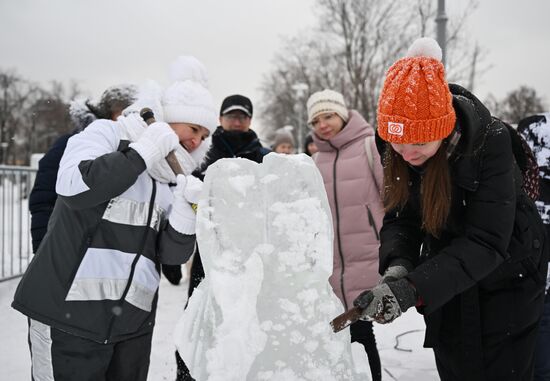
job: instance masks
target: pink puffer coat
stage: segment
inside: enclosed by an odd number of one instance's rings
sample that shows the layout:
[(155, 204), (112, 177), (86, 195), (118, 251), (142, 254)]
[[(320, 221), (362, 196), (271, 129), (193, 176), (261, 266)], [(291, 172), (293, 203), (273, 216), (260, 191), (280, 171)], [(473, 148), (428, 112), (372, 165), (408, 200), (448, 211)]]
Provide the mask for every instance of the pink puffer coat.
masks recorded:
[(314, 134), (314, 140), (319, 149), (315, 161), (323, 177), (332, 214), (334, 229), (334, 246), (333, 273), (329, 280), (334, 292), (342, 301), (346, 309), (351, 308), (353, 301), (362, 291), (373, 287), (379, 282), (378, 265), (379, 232), (384, 214), (381, 198), (376, 184), (381, 187), (383, 182), (383, 171), (374, 141), (370, 139), (374, 173), (370, 171), (365, 146), (365, 137), (374, 135), (374, 130), (357, 111), (351, 110), (349, 122), (338, 134), (328, 141), (322, 140)]

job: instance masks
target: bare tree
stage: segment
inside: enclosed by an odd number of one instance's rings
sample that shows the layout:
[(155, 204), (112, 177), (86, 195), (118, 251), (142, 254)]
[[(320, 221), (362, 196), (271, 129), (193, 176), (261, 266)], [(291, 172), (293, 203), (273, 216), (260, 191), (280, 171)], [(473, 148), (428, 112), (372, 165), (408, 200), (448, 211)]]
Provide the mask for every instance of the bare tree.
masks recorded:
[(81, 94), (78, 86), (73, 83), (66, 87), (58, 81), (51, 81), (49, 89), (43, 92), (41, 97), (32, 105), (33, 109), (33, 123), (36, 129), (32, 134), (28, 134), (29, 137), (39, 137), (30, 147), (33, 152), (45, 152), (57, 137), (63, 134), (70, 132), (74, 127), (69, 115), (68, 109), (70, 100)]
[(18, 136), (24, 151), (25, 157), (29, 157), (34, 152), (46, 152), (57, 137), (70, 131), (74, 128), (68, 113), (68, 103), (64, 98), (65, 89), (60, 83), (54, 82), (51, 86), (51, 90), (47, 91), (42, 91), (41, 95), (29, 107), (28, 117), (26, 120), (25, 128), (21, 130)]
[(23, 78), (12, 70), (0, 70), (0, 163), (5, 164), (28, 164), (32, 152), (45, 152), (58, 136), (69, 131), (73, 128), (68, 112), (68, 101), (83, 93), (75, 82), (65, 86), (58, 82), (52, 81), (48, 90)]
[[(304, 108), (307, 97), (312, 93), (329, 87), (343, 93), (350, 108), (357, 109), (370, 123), (375, 123), (377, 102), (386, 71), (392, 63), (402, 56), (415, 38), (432, 33), (436, 11), (432, 0), (417, 0), (413, 2), (402, 0), (387, 2), (372, 0), (318, 0), (319, 10), (319, 27), (300, 38), (289, 39), (282, 51), (276, 55), (273, 70), (265, 76), (260, 89), (262, 93), (261, 111), (265, 129), (269, 133), (284, 125), (301, 125), (298, 120)], [(471, 69), (472, 60), (466, 60), (471, 54), (465, 54), (460, 44), (463, 40), (463, 24), (476, 4), (476, 0), (470, 0), (470, 5), (458, 19), (449, 25), (448, 44), (450, 60), (457, 67), (449, 72), (449, 79), (474, 79), (477, 64)], [(308, 86), (308, 92), (303, 99), (298, 99), (293, 86), (301, 82)], [(475, 63), (482, 57), (477, 51)], [(453, 60), (454, 55), (461, 57)]]
[(13, 71), (0, 71), (0, 159), (3, 164), (10, 163), (16, 163), (17, 153), (16, 134), (24, 127), (27, 114), (28, 107), (38, 95), (40, 91), (37, 86), (24, 79)]
[[(270, 100), (260, 105), (263, 123), (272, 127), (268, 129), (272, 134), (277, 128), (287, 125), (299, 126), (305, 124), (305, 103), (312, 89), (321, 89), (325, 87), (344, 90), (344, 81), (338, 68), (341, 63), (339, 57), (335, 56), (327, 42), (323, 40), (311, 38), (295, 38), (287, 41), (285, 52), (276, 55), (274, 62), (275, 69), (265, 77), (260, 90), (264, 95), (264, 99)], [(296, 84), (306, 84), (308, 91), (303, 94), (296, 90)], [(294, 129), (295, 135), (298, 129)]]
[(520, 86), (519, 88), (510, 92), (500, 101), (490, 94), (485, 102), (492, 114), (500, 118), (509, 123), (516, 124), (523, 118), (535, 114), (547, 111), (546, 105), (542, 97), (537, 94), (536, 90), (527, 86)]
[(378, 92), (381, 87), (388, 64), (396, 60), (399, 53), (407, 47), (411, 40), (411, 35), (418, 35), (414, 22), (415, 14), (408, 9), (404, 8), (400, 1), (384, 2), (369, 0), (352, 1), (346, 0), (320, 0), (321, 7), (325, 10), (321, 22), (327, 27), (322, 33), (327, 36), (333, 36), (333, 50), (342, 62), (344, 92), (349, 103), (349, 107), (359, 110), (367, 120), (373, 120), (376, 108), (376, 103)]

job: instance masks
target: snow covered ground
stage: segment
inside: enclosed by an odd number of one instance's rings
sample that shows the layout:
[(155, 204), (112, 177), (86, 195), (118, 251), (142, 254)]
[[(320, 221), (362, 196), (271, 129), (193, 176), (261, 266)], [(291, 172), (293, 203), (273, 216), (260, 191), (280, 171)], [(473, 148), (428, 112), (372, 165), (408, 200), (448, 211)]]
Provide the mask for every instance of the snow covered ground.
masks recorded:
[[(438, 380), (437, 374), (431, 350), (422, 348), (424, 325), (422, 318), (413, 309), (405, 314), (390, 325), (375, 325), (376, 336), (384, 370), (383, 375), (383, 381), (390, 381), (395, 380), (406, 381), (421, 380), (425, 381)], [(30, 362), (27, 343), (27, 324), (24, 316), (10, 307), (13, 295), (19, 279), (0, 283), (0, 380), (30, 380)], [(154, 333), (149, 380), (155, 381), (174, 380), (176, 370), (174, 356), (173, 331), (186, 300), (187, 284), (174, 286), (162, 279), (160, 289), (159, 308), (157, 314), (157, 325)]]

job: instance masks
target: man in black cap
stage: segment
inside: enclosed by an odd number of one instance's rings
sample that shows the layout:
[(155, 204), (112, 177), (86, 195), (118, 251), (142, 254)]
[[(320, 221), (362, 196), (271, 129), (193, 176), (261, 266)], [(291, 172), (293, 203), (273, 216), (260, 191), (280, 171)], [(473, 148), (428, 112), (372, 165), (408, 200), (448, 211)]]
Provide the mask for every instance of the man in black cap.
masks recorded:
[(250, 129), (251, 121), (253, 113), (253, 107), (250, 99), (242, 95), (237, 94), (226, 97), (223, 101), (220, 110), (220, 125), (212, 135), (212, 143), (203, 163), (193, 174), (202, 179), (207, 168), (216, 161), (222, 158), (232, 158), (236, 157), (245, 158), (260, 163), (265, 155), (271, 151), (262, 146), (255, 132)]
[[(203, 180), (207, 168), (218, 160), (224, 158), (245, 158), (261, 164), (264, 156), (271, 150), (262, 146), (256, 133), (250, 128), (253, 111), (253, 107), (250, 99), (242, 95), (235, 94), (227, 97), (223, 100), (220, 110), (220, 124), (212, 135), (212, 142), (203, 162), (192, 174)], [(194, 290), (204, 278), (204, 271), (198, 249), (194, 254), (189, 283), (188, 295), (190, 298)], [(176, 351), (177, 367), (177, 381), (188, 381), (193, 380), (184, 362)]]

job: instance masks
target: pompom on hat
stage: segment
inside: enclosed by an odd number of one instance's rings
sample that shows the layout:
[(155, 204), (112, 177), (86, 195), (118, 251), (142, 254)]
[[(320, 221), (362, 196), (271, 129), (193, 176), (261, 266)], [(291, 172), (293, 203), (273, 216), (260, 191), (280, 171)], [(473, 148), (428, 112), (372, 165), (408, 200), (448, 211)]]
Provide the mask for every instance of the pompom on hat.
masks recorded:
[(339, 115), (346, 124), (349, 118), (349, 113), (342, 94), (332, 90), (327, 89), (313, 93), (309, 98), (307, 102), (308, 122), (306, 123), (310, 124), (316, 116), (326, 113), (335, 113)]
[(213, 134), (218, 124), (216, 111), (212, 95), (207, 88), (208, 82), (206, 70), (202, 63), (193, 56), (180, 56), (170, 65), (170, 79), (172, 83), (163, 92), (161, 98), (161, 103), (163, 115), (163, 120), (168, 123), (189, 123), (198, 125), (206, 128)]
[(420, 38), (415, 41), (409, 49), (406, 57), (402, 58), (393, 64), (388, 71), (379, 100), (378, 109), (378, 134), (384, 140), (392, 143), (403, 144), (417, 144), (444, 139), (451, 133), (455, 125), (456, 117), (452, 102), (452, 97), (445, 76), (445, 70), (441, 60), (442, 54), (441, 49), (435, 40), (428, 38)]

